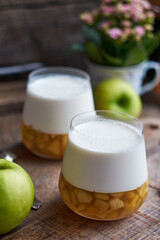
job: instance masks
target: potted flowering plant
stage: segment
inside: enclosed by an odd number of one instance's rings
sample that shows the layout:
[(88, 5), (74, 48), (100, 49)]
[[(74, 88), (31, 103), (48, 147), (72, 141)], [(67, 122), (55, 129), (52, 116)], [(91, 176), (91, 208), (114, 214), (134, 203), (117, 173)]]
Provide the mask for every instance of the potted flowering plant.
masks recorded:
[[(153, 35), (154, 14), (151, 9), (151, 4), (146, 0), (103, 0), (99, 8), (92, 11), (87, 11), (81, 14), (80, 17), (84, 24), (82, 28), (82, 33), (84, 38), (84, 42), (80, 44), (74, 44), (72, 49), (85, 53), (89, 60), (89, 69), (96, 82), (105, 77), (122, 77), (124, 80), (131, 81), (131, 75), (134, 75), (134, 72), (137, 72), (138, 76), (134, 76), (133, 78), (139, 79), (134, 87), (138, 93), (142, 93), (142, 82), (145, 72), (149, 67), (153, 68), (157, 71), (159, 66), (156, 62), (147, 61), (150, 54), (157, 48), (160, 43), (160, 31), (154, 34)], [(152, 82), (152, 87), (157, 83), (157, 77)], [(144, 89), (146, 91), (150, 89), (151, 85)], [(134, 70), (131, 72), (132, 66)], [(125, 71), (122, 73), (122, 68)], [(116, 69), (118, 70), (116, 75)]]

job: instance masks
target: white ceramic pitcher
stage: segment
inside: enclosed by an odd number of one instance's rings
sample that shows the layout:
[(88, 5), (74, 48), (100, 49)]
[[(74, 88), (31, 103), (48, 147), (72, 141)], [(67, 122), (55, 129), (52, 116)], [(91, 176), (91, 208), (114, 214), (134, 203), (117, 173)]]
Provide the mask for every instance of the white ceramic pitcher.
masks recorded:
[[(141, 95), (151, 90), (157, 85), (159, 81), (158, 81), (160, 70), (160, 65), (158, 62), (150, 61), (145, 61), (140, 64), (132, 66), (126, 67), (119, 67), (99, 65), (89, 61), (87, 63), (88, 67), (88, 71), (91, 77), (92, 81), (92, 86), (95, 87), (100, 81), (111, 78), (119, 78), (126, 81), (127, 82), (132, 86), (139, 95)], [(144, 84), (143, 85), (144, 78), (147, 72), (152, 69), (156, 71), (155, 72), (153, 79), (151, 79), (148, 83)]]

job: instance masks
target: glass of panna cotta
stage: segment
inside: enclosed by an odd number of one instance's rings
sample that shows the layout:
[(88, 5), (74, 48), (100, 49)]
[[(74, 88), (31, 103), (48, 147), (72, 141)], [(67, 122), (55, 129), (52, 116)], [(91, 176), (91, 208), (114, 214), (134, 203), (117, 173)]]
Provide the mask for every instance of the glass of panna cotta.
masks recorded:
[(126, 114), (109, 111), (92, 111), (94, 112), (83, 113), (78, 115), (72, 119), (62, 166), (59, 182), (59, 189), (62, 199), (67, 206), (76, 213), (86, 218), (98, 220), (115, 220), (124, 218), (136, 211), (143, 203), (148, 193), (148, 177), (145, 146), (142, 123), (138, 119)]
[(72, 117), (84, 111), (90, 111), (94, 110), (94, 105), (89, 75), (83, 71), (71, 68), (59, 67), (46, 67), (48, 68), (43, 68), (33, 71), (29, 76), (22, 120), (22, 126), (21, 128), (22, 138), (25, 145), (32, 153), (45, 158), (56, 159), (62, 159), (67, 140), (67, 135)]

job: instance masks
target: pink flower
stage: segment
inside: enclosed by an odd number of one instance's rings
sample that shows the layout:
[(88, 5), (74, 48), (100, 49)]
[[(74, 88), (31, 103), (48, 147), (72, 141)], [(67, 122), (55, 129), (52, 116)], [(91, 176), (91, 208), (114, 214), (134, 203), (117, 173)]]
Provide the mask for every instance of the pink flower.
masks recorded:
[(124, 21), (121, 21), (121, 25), (125, 27), (130, 27), (131, 26), (131, 22), (126, 20), (122, 20)]
[(141, 2), (144, 0), (132, 0), (132, 2), (136, 3), (141, 4)]
[(129, 4), (123, 4), (120, 2), (119, 1), (116, 5), (116, 12), (125, 14), (126, 13), (130, 13), (131, 7), (131, 5)]
[(104, 14), (110, 15), (111, 14), (114, 12), (114, 7), (110, 6), (105, 6), (107, 7), (103, 7), (103, 10)]
[(155, 16), (153, 12), (151, 11), (149, 11), (145, 13), (146, 17), (149, 18), (153, 18)]
[(122, 13), (130, 12), (131, 10), (131, 5), (127, 4), (124, 4), (123, 7), (122, 11), (124, 12)]
[(141, 37), (137, 35), (135, 37), (136, 41), (138, 41), (138, 43), (141, 39)]
[(129, 28), (125, 28), (123, 31), (123, 33), (125, 36), (129, 36), (132, 32), (133, 31)]
[(92, 14), (88, 12), (85, 12), (80, 15), (80, 19), (88, 24), (92, 24), (93, 22), (93, 15)]
[(117, 39), (121, 37), (122, 35), (122, 30), (118, 28), (114, 27), (116, 28), (111, 28), (109, 31), (109, 36), (113, 39)]
[(132, 16), (132, 17), (135, 22), (138, 22), (144, 19), (145, 17), (145, 15), (143, 14), (138, 14), (138, 13)]
[(100, 26), (101, 26), (102, 29), (108, 28), (112, 23), (112, 21), (111, 20), (107, 20), (107, 21), (102, 22)]
[(122, 12), (123, 8), (123, 4), (119, 2), (118, 2), (115, 7), (117, 13), (118, 12)]
[(135, 3), (132, 3), (130, 6), (132, 16), (133, 15), (134, 15), (138, 14), (143, 13), (143, 9), (142, 8), (139, 4)]
[(134, 1), (131, 5), (131, 17), (132, 17), (134, 21), (139, 21), (143, 19), (144, 18), (144, 14), (143, 9), (140, 4), (134, 3)]
[(151, 4), (147, 1), (142, 0), (141, 3), (141, 4), (143, 8), (149, 10), (147, 9), (151, 9)]
[(127, 28), (123, 29), (123, 30), (121, 38), (123, 41), (126, 41), (129, 36), (132, 35), (132, 29), (130, 28)]
[(139, 36), (143, 36), (145, 34), (145, 30), (144, 27), (140, 26), (136, 26), (134, 29), (135, 33)]

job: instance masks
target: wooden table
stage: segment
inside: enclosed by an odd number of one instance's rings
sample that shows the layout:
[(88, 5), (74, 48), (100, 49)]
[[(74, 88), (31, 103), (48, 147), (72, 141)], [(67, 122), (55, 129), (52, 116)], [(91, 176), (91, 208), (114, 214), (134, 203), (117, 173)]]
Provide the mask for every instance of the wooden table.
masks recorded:
[[(149, 194), (143, 206), (134, 214), (126, 219), (113, 222), (101, 222), (88, 220), (75, 214), (66, 207), (62, 201), (59, 194), (57, 184), (61, 166), (61, 161), (54, 161), (41, 159), (31, 154), (22, 144), (20, 134), (20, 128), (21, 114), (20, 110), (21, 102), (24, 98), (24, 92), (20, 96), (15, 103), (15, 109), (12, 95), (17, 94), (16, 90), (11, 95), (7, 93), (10, 90), (6, 90), (6, 93), (3, 97), (4, 102), (0, 97), (1, 112), (0, 117), (0, 149), (9, 149), (17, 155), (17, 163), (19, 164), (27, 170), (33, 180), (35, 187), (35, 193), (37, 197), (42, 203), (42, 207), (37, 211), (32, 210), (22, 224), (14, 230), (8, 234), (0, 237), (0, 239), (9, 240), (40, 240), (44, 239), (51, 240), (83, 240), (87, 239), (98, 240), (143, 240), (156, 240), (160, 239), (160, 118), (160, 109), (158, 104), (151, 104), (145, 103), (143, 109), (142, 118), (145, 128), (145, 134), (149, 173), (149, 181), (150, 183)], [(17, 88), (24, 88), (24, 82), (22, 82), (22, 86)], [(8, 95), (9, 100), (6, 100)]]

